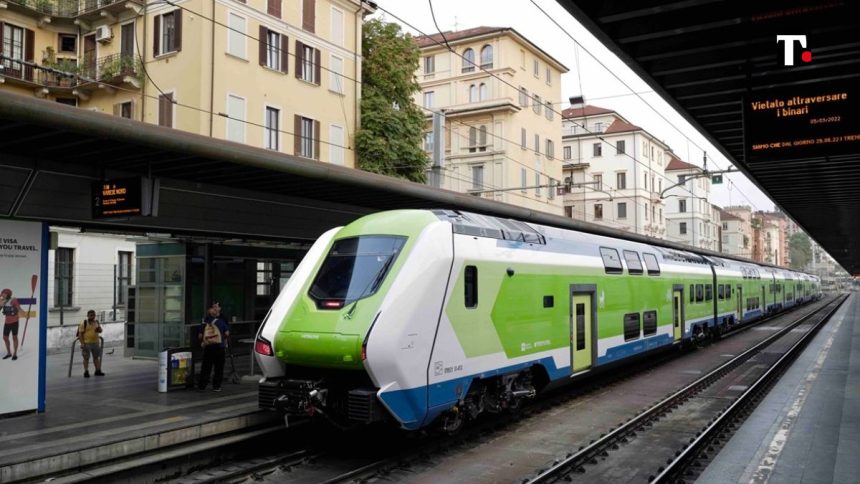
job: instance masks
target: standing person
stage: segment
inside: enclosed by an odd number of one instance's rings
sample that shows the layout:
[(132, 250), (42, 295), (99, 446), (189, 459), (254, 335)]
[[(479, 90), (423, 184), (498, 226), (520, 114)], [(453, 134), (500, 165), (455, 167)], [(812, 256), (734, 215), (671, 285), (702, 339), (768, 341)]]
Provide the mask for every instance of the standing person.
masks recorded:
[[(17, 360), (19, 320), (20, 316), (27, 316), (27, 311), (23, 311), (17, 299), (12, 297), (12, 291), (7, 288), (0, 291), (0, 307), (2, 307), (2, 313), (4, 317), (3, 339), (5, 346), (6, 354), (2, 359), (8, 359)], [(11, 333), (13, 344), (11, 348), (9, 338)]]
[(214, 365), (214, 374), (212, 380), (213, 391), (220, 392), (221, 388), (225, 358), (225, 349), (229, 332), (229, 327), (226, 321), (220, 314), (220, 306), (219, 302), (213, 302), (199, 329), (198, 336), (203, 352), (203, 361), (198, 386), (201, 391), (205, 389)]
[(90, 354), (92, 355), (95, 368), (95, 376), (105, 376), (101, 370), (102, 364), (102, 350), (99, 339), (99, 335), (103, 330), (99, 322), (95, 318), (95, 311), (90, 309), (87, 313), (87, 319), (82, 322), (78, 328), (77, 336), (80, 340), (83, 359), (84, 373), (85, 378), (91, 377), (88, 370)]

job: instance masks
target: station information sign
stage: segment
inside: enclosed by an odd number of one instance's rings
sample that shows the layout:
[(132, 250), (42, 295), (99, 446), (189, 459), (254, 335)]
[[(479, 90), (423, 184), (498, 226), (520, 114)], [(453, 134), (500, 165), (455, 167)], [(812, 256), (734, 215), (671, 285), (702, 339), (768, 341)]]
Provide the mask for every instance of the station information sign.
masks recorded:
[(149, 177), (133, 177), (108, 180), (94, 182), (92, 186), (92, 219), (103, 219), (137, 217), (153, 215), (157, 191), (157, 187)]
[(797, 158), (819, 157), (860, 152), (860, 85), (846, 83), (818, 83), (756, 92), (744, 98), (744, 125), (746, 161), (750, 162)]

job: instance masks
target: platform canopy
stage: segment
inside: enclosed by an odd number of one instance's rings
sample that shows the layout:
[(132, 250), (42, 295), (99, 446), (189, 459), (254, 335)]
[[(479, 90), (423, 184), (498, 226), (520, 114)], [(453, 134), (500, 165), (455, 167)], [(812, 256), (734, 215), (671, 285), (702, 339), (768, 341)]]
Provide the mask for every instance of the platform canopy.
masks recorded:
[(860, 5), (854, 1), (812, 0), (765, 0), (745, 1), (707, 0), (628, 0), (582, 1), (559, 0), (560, 4), (659, 93), (850, 272), (860, 274)]

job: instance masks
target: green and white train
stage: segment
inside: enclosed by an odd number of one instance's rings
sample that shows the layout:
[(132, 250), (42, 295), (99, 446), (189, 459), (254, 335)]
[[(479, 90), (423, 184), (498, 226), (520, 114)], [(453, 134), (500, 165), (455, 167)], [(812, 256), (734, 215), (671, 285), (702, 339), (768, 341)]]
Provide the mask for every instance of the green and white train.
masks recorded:
[(572, 378), (659, 349), (717, 335), (731, 327), (821, 297), (818, 278), (789, 270), (627, 240), (470, 213), (440, 210), (401, 210), (373, 214), (327, 232), (316, 241), (282, 291), (260, 328), (254, 350), (264, 375), (259, 388), (259, 405), (294, 415), (324, 415), (341, 425), (389, 420), (406, 429), (419, 429), (435, 423), (450, 432), (482, 412), (498, 412), (513, 408), (547, 388), (569, 382)]

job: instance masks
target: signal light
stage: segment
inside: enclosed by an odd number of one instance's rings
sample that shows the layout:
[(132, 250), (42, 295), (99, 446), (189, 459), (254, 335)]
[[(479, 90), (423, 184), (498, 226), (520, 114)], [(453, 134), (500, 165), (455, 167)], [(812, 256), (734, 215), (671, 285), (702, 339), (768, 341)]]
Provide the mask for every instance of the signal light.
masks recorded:
[(271, 344), (267, 341), (263, 339), (257, 339), (255, 342), (255, 352), (262, 355), (267, 356), (273, 356), (273, 350)]
[(328, 309), (337, 309), (342, 308), (344, 304), (344, 300), (323, 300), (321, 303), (322, 307)]
[(366, 361), (367, 357), (367, 352), (366, 343), (362, 345), (361, 350), (361, 359), (362, 361)]

